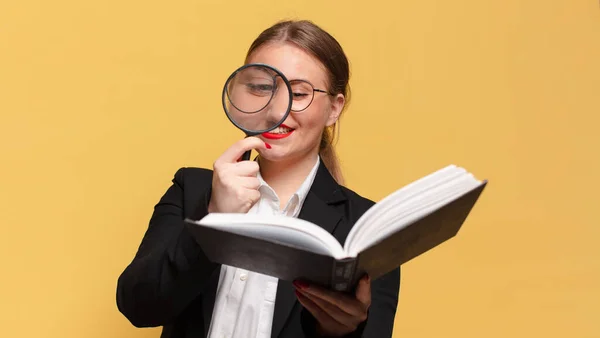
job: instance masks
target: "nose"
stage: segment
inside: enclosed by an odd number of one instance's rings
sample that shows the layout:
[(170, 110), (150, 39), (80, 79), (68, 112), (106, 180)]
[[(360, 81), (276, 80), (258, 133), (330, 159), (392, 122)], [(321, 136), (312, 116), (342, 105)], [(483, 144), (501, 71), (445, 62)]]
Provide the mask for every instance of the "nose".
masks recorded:
[(280, 122), (284, 117), (291, 103), (290, 98), (290, 93), (289, 89), (283, 81), (278, 77), (277, 82), (276, 91), (272, 99), (267, 108), (268, 109), (267, 114), (268, 121), (273, 124)]

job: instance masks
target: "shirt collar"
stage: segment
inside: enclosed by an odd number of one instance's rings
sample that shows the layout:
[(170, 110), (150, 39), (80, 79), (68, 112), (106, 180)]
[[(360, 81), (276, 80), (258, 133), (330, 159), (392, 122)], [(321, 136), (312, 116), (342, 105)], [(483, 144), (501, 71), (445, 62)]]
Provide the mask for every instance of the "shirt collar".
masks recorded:
[[(291, 198), (297, 198), (297, 203), (300, 207), (306, 198), (315, 179), (320, 163), (320, 156), (317, 156), (316, 162), (315, 164), (301, 185)], [(273, 190), (264, 180), (261, 175), (259, 170), (257, 177), (260, 183), (259, 190), (263, 193), (276, 194)]]

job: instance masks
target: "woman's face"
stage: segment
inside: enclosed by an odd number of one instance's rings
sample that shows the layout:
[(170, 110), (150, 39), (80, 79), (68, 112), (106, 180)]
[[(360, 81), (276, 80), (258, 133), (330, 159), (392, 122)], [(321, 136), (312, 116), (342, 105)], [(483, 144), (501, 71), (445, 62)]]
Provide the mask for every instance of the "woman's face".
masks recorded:
[[(291, 112), (283, 123), (281, 127), (258, 136), (273, 147), (267, 151), (261, 151), (260, 156), (266, 160), (273, 161), (301, 160), (309, 156), (316, 156), (319, 150), (319, 146), (323, 129), (334, 124), (337, 120), (345, 102), (342, 93), (334, 97), (326, 93), (314, 92), (314, 97), (311, 104), (301, 112)], [(309, 82), (317, 89), (328, 90), (328, 84), (327, 73), (323, 65), (315, 58), (292, 44), (286, 43), (278, 43), (261, 46), (247, 59), (248, 63), (263, 63), (274, 67), (281, 71), (290, 82), (297, 80), (304, 80)], [(279, 116), (270, 116), (272, 120), (279, 121), (285, 112), (281, 110), (273, 113)]]

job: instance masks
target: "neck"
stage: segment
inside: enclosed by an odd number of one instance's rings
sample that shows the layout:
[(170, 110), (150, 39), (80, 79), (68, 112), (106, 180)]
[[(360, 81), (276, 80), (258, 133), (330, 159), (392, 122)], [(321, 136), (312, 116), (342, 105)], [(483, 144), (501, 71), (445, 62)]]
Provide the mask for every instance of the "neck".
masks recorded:
[(299, 159), (292, 159), (285, 161), (270, 161), (263, 158), (259, 158), (261, 176), (277, 194), (282, 205), (285, 205), (291, 196), (298, 190), (314, 166), (317, 160), (317, 154), (310, 154)]

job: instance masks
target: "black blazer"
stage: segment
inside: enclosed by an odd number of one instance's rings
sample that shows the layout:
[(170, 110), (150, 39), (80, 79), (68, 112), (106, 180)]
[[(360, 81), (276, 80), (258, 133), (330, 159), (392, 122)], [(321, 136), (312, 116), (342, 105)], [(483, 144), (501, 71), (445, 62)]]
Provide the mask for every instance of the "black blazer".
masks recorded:
[[(209, 261), (184, 226), (183, 218), (199, 219), (206, 215), (211, 191), (212, 171), (198, 168), (182, 168), (177, 171), (171, 185), (155, 207), (146, 232), (134, 258), (119, 277), (117, 288), (117, 305), (122, 314), (136, 327), (150, 327), (163, 326), (161, 338), (206, 337), (211, 319), (220, 271), (220, 265)], [(374, 202), (364, 198), (337, 183), (321, 162), (313, 184), (298, 217), (321, 226), (334, 235), (342, 244), (354, 223)], [(400, 267), (371, 283), (372, 301), (367, 320), (351, 337), (369, 337), (378, 338), (391, 337), (398, 299), (400, 279)], [(280, 280), (278, 284), (271, 337), (291, 338), (296, 337), (315, 337), (315, 318), (297, 301), (292, 283)]]

